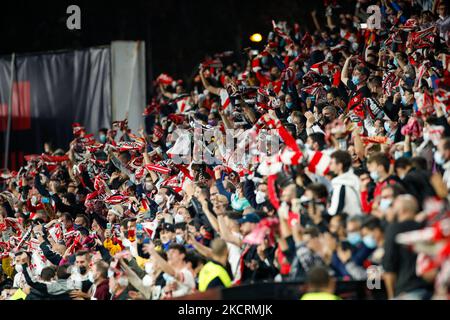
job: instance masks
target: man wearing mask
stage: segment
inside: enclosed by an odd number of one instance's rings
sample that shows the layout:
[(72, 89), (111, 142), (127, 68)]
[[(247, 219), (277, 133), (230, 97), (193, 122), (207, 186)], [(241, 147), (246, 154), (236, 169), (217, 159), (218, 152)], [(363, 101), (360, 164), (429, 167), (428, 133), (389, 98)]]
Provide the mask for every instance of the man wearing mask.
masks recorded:
[(331, 182), (333, 188), (333, 192), (330, 206), (327, 212), (331, 215), (335, 215), (344, 212), (351, 216), (361, 213), (361, 205), (359, 195), (360, 195), (359, 178), (355, 175), (351, 169), (352, 160), (350, 155), (347, 151), (338, 150), (331, 155), (330, 170), (336, 174), (336, 177)]
[(361, 228), (361, 232), (363, 236), (363, 242), (366, 247), (375, 250), (371, 255), (369, 259), (372, 264), (380, 265), (382, 258), (384, 254), (384, 229), (382, 225), (381, 220), (375, 217), (368, 217), (363, 223)]
[(93, 283), (90, 281), (88, 272), (90, 261), (90, 254), (86, 251), (78, 251), (75, 256), (75, 265), (73, 266), (71, 278), (72, 281), (79, 283), (79, 289), (71, 292), (70, 294), (73, 299), (90, 299), (91, 297), (89, 293), (88, 293)]
[[(14, 288), (18, 288), (22, 290), (27, 290), (27, 285), (23, 272), (23, 265), (28, 265), (30, 264), (31, 256), (29, 253), (25, 252), (20, 252), (15, 254), (15, 267), (16, 273), (13, 280), (13, 286)], [(31, 276), (31, 277), (35, 277), (34, 270), (30, 270)]]
[(332, 123), (337, 117), (337, 111), (335, 107), (331, 106), (327, 106), (323, 108), (322, 113), (322, 121), (324, 126), (325, 126)]
[(106, 143), (107, 139), (107, 135), (108, 131), (106, 128), (103, 128), (98, 131), (99, 138), (99, 142), (103, 144)]
[(426, 173), (422, 170), (414, 168), (413, 167), (410, 159), (402, 157), (396, 160), (395, 165), (395, 170), (398, 176), (400, 177), (407, 192), (413, 195), (418, 201), (420, 207), (422, 208), (423, 202), (426, 198), (435, 196), (435, 192), (430, 182)]
[(176, 241), (174, 225), (168, 223), (164, 223), (160, 232), (160, 237), (162, 244), (164, 252), (165, 251), (169, 250), (170, 245)]
[(370, 172), (370, 176), (376, 184), (373, 196), (373, 200), (368, 201), (368, 192), (361, 192), (361, 197), (363, 208), (366, 208), (365, 212), (369, 212), (372, 211), (372, 207), (374, 202), (379, 200), (379, 196), (381, 195), (381, 191), (386, 185), (390, 185), (402, 182), (397, 177), (389, 174), (390, 166), (390, 162), (387, 156), (383, 153), (374, 153), (367, 161), (367, 167)]
[(109, 291), (108, 266), (109, 267), (107, 263), (103, 261), (98, 261), (93, 265), (92, 270), (89, 274), (90, 281), (94, 283), (92, 293), (92, 300), (111, 300), (111, 295)]
[(267, 200), (267, 185), (264, 183), (259, 183), (257, 187), (255, 189), (255, 183), (254, 181), (250, 179), (248, 175), (246, 175), (246, 179), (244, 183), (244, 193), (245, 197), (253, 208), (260, 210), (263, 205)]
[(347, 231), (347, 240), (350, 244), (352, 250), (351, 259), (355, 264), (359, 266), (363, 266), (364, 261), (369, 257), (376, 247), (369, 241), (363, 239), (361, 232), (362, 220), (362, 216), (354, 216), (348, 218), (346, 227)]
[(366, 67), (362, 65), (357, 65), (353, 70), (351, 80), (349, 77), (349, 73), (348, 71), (350, 63), (354, 56), (349, 56), (346, 60), (342, 70), (341, 80), (347, 87), (350, 91), (349, 97), (349, 101), (347, 105), (347, 110), (349, 111), (359, 106), (364, 98), (368, 98), (372, 95), (370, 91), (366, 84), (371, 71)]
[(386, 286), (387, 294), (389, 299), (396, 297), (401, 298), (402, 296), (406, 299), (427, 299), (431, 295), (429, 290), (432, 286), (416, 275), (416, 266), (417, 254), (404, 245), (397, 243), (396, 239), (397, 235), (401, 233), (420, 229), (421, 225), (415, 221), (415, 217), (419, 210), (417, 200), (412, 196), (407, 194), (398, 196), (394, 202), (393, 206), (396, 222), (389, 224), (386, 230), (384, 248), (384, 255), (382, 263), (384, 271), (384, 279)]
[(111, 276), (109, 278), (109, 291), (111, 295), (111, 300), (129, 300), (130, 298), (128, 292), (128, 286), (129, 282), (128, 279), (124, 273), (120, 272), (116, 272)]

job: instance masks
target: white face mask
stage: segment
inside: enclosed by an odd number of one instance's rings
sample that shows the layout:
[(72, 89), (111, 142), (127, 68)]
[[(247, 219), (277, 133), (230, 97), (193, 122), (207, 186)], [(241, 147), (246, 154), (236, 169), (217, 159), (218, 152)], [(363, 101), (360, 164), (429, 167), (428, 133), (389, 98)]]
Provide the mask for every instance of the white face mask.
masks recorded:
[(112, 270), (108, 270), (108, 278), (110, 278), (114, 276), (114, 272)]
[(118, 284), (123, 287), (127, 287), (129, 282), (128, 283), (128, 278), (124, 277), (120, 277), (118, 280)]
[(23, 269), (22, 265), (18, 264), (16, 264), (15, 267), (15, 269), (17, 273), (21, 273), (23, 270)]
[(265, 202), (266, 200), (266, 196), (264, 192), (258, 190), (257, 192), (256, 190), (256, 198), (255, 200), (257, 204), (260, 204)]
[(147, 191), (151, 191), (153, 188), (153, 184), (151, 183), (145, 183), (145, 190)]
[(150, 287), (152, 285), (153, 281), (153, 277), (149, 275), (145, 275), (142, 280), (144, 286), (146, 287)]
[(91, 270), (88, 274), (88, 280), (93, 283), (95, 283), (95, 277), (93, 272)]
[(149, 262), (146, 262), (144, 268), (145, 268), (145, 272), (148, 274), (152, 274), (154, 269), (153, 268), (153, 263)]
[(175, 224), (179, 223), (183, 223), (184, 222), (184, 218), (183, 215), (179, 214), (175, 214), (174, 216), (174, 220)]
[(164, 197), (162, 195), (158, 194), (156, 194), (154, 198), (154, 201), (159, 205), (164, 201)]
[(184, 239), (183, 235), (176, 235), (175, 238), (176, 238), (176, 242), (179, 244), (183, 244), (184, 243)]

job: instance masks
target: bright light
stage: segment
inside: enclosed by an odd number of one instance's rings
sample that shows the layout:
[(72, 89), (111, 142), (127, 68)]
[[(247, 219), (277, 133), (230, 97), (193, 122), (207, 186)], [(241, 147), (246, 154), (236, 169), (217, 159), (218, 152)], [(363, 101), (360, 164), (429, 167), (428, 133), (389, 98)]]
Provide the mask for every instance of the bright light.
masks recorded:
[(262, 35), (258, 33), (256, 33), (250, 36), (250, 40), (253, 42), (258, 42), (262, 41)]

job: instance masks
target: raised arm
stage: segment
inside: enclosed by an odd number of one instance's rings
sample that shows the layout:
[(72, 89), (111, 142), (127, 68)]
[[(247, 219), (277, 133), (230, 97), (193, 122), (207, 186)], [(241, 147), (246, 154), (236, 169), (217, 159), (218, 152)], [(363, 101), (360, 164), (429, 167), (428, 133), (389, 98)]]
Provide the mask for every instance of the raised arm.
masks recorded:
[(342, 69), (341, 77), (341, 81), (345, 84), (343, 85), (347, 85), (347, 83), (349, 79), (348, 69), (349, 69), (350, 62), (353, 56), (351, 54), (346, 60)]
[(203, 72), (204, 71), (202, 67), (201, 66), (199, 74), (203, 85), (205, 88), (207, 90), (212, 93), (216, 95), (220, 95), (220, 92), (221, 88), (213, 87), (215, 86), (210, 85), (206, 78), (204, 77)]
[(242, 246), (242, 240), (231, 232), (226, 223), (223, 215), (219, 215), (218, 217), (218, 221), (220, 229), (220, 237), (225, 241), (229, 243), (232, 243), (240, 247)]

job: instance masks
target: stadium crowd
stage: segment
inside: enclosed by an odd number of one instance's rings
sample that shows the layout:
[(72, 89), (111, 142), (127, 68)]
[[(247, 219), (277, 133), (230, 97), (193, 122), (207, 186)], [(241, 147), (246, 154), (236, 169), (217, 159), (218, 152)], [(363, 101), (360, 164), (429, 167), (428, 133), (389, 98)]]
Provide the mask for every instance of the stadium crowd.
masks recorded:
[[(190, 86), (163, 73), (155, 81), (155, 95), (143, 113), (144, 128), (129, 128), (126, 120), (89, 134), (81, 124), (72, 124), (74, 137), (67, 152), (46, 143), (43, 154), (26, 156), (27, 165), (16, 172), (3, 172), (4, 188), (0, 194), (0, 249), (1, 259), (0, 300), (78, 299), (111, 300), (171, 299), (215, 288), (262, 282), (307, 281), (309, 286), (304, 299), (339, 299), (334, 293), (333, 281), (367, 281), (380, 276), (389, 299), (448, 299), (450, 286), (450, 208), (448, 191), (450, 187), (450, 18), (446, 1), (356, 1), (349, 8), (338, 1), (324, 1), (326, 9), (323, 21), (313, 12), (314, 30), (308, 32), (300, 23), (274, 22), (263, 50), (246, 49), (244, 64), (231, 51), (208, 56), (201, 64)], [(381, 20), (371, 25), (367, 7), (377, 3)]]

